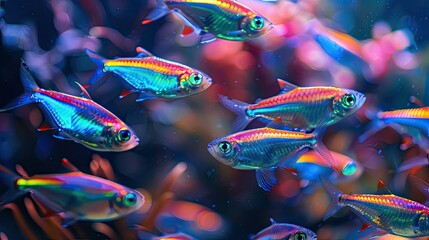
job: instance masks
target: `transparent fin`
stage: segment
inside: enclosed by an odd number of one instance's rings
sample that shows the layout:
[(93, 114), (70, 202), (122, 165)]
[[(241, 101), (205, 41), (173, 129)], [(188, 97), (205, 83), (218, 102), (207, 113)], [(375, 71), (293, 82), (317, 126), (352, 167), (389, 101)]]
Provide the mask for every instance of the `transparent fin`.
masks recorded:
[(271, 188), (278, 183), (278, 182), (275, 175), (275, 169), (277, 168), (270, 168), (268, 169), (260, 169), (256, 170), (256, 178), (259, 186), (266, 191), (270, 191)]
[(323, 218), (324, 221), (333, 215), (343, 207), (339, 205), (339, 200), (340, 198), (343, 194), (343, 192), (341, 191), (332, 184), (327, 180), (323, 178), (320, 178), (321, 183), (323, 187), (328, 194), (331, 199), (332, 203), (328, 206), (327, 212), (325, 214)]
[(253, 119), (253, 118), (247, 116), (246, 112), (246, 108), (250, 105), (249, 104), (230, 98), (226, 96), (219, 95), (219, 97), (221, 104), (231, 111), (238, 115), (237, 116), (232, 125), (231, 132), (238, 132), (243, 130)]

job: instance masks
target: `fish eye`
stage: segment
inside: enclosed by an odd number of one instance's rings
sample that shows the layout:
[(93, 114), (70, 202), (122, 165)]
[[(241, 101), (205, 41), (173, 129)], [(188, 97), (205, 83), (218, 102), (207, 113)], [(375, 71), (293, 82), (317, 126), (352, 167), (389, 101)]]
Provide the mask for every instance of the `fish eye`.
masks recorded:
[(132, 193), (128, 193), (124, 196), (123, 201), (123, 205), (127, 207), (131, 207), (135, 205), (137, 202), (137, 198), (136, 194)]
[(126, 142), (130, 140), (131, 136), (131, 132), (129, 130), (125, 129), (121, 129), (118, 134), (118, 140), (121, 142)]
[(251, 30), (261, 30), (263, 28), (264, 24), (264, 19), (260, 16), (256, 16), (251, 20), (250, 24)]
[(189, 81), (190, 79), (190, 84), (193, 86), (197, 86), (201, 84), (203, 80), (203, 76), (201, 74), (197, 73), (192, 73), (190, 76)]
[(218, 145), (218, 150), (223, 154), (227, 154), (231, 152), (232, 148), (231, 144), (229, 142), (223, 141), (225, 142), (220, 142)]
[(298, 232), (298, 233), (294, 235), (294, 240), (306, 240), (307, 238), (306, 234), (302, 232)]
[(350, 162), (348, 163), (347, 163), (345, 167), (344, 167), (342, 171), (343, 175), (352, 175), (356, 172), (357, 168), (356, 164), (354, 162)]
[(354, 106), (356, 102), (356, 99), (354, 95), (352, 94), (345, 94), (342, 98), (342, 105), (348, 108), (350, 108)]

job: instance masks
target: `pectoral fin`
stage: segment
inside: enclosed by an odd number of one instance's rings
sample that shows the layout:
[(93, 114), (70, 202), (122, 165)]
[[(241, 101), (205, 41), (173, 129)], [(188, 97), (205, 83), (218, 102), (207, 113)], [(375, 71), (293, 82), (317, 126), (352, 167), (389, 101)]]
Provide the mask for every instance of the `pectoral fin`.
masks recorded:
[(256, 170), (256, 178), (259, 186), (266, 191), (270, 191), (271, 188), (278, 183), (275, 172), (276, 168), (275, 167), (271, 167), (273, 168), (261, 169)]

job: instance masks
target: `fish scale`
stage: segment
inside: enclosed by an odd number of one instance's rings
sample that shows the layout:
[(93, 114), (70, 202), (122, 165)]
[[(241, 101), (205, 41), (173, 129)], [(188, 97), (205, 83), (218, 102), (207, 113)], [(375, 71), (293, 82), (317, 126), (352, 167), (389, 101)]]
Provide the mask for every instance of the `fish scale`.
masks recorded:
[[(112, 115), (100, 113), (96, 113), (99, 114), (91, 116), (95, 109), (89, 104), (84, 104), (85, 101), (81, 101), (77, 100), (75, 96), (68, 96), (62, 95), (60, 96), (51, 91), (41, 89), (36, 93), (32, 95), (37, 99), (37, 101), (43, 104), (43, 106), (47, 108), (56, 124), (56, 125), (61, 127), (61, 130), (67, 131), (68, 130), (74, 129), (78, 127), (85, 132), (80, 133), (84, 136), (88, 129), (98, 129), (98, 132), (92, 132), (89, 134), (101, 134), (102, 130), (105, 125), (112, 125), (119, 122), (113, 122)], [(87, 124), (81, 125), (76, 122), (72, 121), (76, 116), (87, 119), (86, 123), (91, 122), (93, 123), (91, 125)], [(102, 122), (95, 121), (91, 121), (95, 119), (100, 120)], [(83, 111), (77, 112), (80, 109), (84, 109)], [(87, 111), (87, 109), (91, 109), (91, 111)]]
[(146, 90), (150, 90), (157, 93), (162, 92), (170, 91), (178, 88), (179, 84), (179, 80), (177, 75), (170, 75), (158, 74), (152, 71), (140, 68), (126, 68), (126, 69), (118, 67), (111, 70), (121, 76), (125, 76), (129, 81), (126, 81), (137, 90), (141, 91)]
[(289, 92), (285, 94), (278, 95), (261, 101), (256, 104), (249, 106), (249, 109), (254, 109), (268, 107), (279, 104), (299, 101), (303, 103), (313, 103), (315, 104), (323, 102), (327, 99), (332, 98), (336, 96), (340, 93), (338, 88), (322, 87), (316, 88), (298, 88)]

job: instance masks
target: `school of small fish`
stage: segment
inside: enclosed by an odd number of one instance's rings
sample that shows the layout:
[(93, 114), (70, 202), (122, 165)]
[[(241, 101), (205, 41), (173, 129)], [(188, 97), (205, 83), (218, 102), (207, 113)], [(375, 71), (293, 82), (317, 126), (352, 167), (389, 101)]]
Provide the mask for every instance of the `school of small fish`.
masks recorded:
[[(180, 57), (170, 60), (156, 56), (141, 46), (127, 46), (137, 55), (106, 58), (90, 44), (85, 44), (78, 52), (97, 67), (88, 82), (73, 77), (73, 94), (41, 88), (33, 76), (40, 76), (38, 68), (31, 61), (21, 59), (20, 76), (24, 93), (0, 108), (0, 114), (11, 114), (29, 104), (37, 105), (43, 113), (43, 120), (36, 131), (48, 133), (57, 139), (72, 141), (95, 152), (113, 152), (140, 151), (146, 141), (153, 141), (153, 136), (147, 136), (132, 128), (127, 118), (121, 119), (109, 110), (110, 106), (96, 98), (92, 99), (88, 92), (114, 96), (118, 93), (101, 90), (108, 78), (119, 79), (119, 101), (132, 100), (126, 103), (149, 112), (165, 122), (192, 115), (192, 104), (187, 113), (173, 112), (173, 104), (186, 100), (204, 92), (211, 92), (221, 108), (236, 115), (236, 119), (229, 123), (229, 134), (223, 136), (221, 132), (207, 144), (207, 151), (212, 157), (213, 163), (242, 171), (251, 170), (255, 172), (257, 184), (265, 195), (281, 190), (281, 169), (292, 174), (298, 181), (298, 189), (310, 197), (319, 189), (324, 189), (331, 202), (320, 222), (327, 221), (343, 208), (348, 208), (363, 225), (358, 231), (366, 234), (362, 239), (380, 238), (389, 236), (410, 238), (429, 237), (429, 205), (393, 194), (381, 180), (384, 175), (380, 173), (378, 182), (379, 194), (341, 192), (335, 185), (354, 182), (364, 174), (370, 164), (344, 154), (340, 146), (330, 149), (333, 140), (324, 137), (326, 132), (335, 132), (338, 124), (352, 119), (367, 123), (367, 129), (357, 137), (356, 143), (379, 144), (373, 139), (384, 131), (396, 131), (401, 137), (399, 152), (418, 147), (424, 157), (416, 157), (396, 163), (396, 173), (409, 175), (410, 182), (429, 199), (429, 184), (415, 175), (416, 169), (428, 166), (429, 142), (429, 109), (414, 96), (408, 96), (416, 107), (403, 109), (380, 108), (370, 105), (378, 96), (350, 88), (347, 83), (331, 82), (299, 86), (277, 76), (271, 82), (281, 90), (277, 94), (257, 99), (253, 104), (236, 99), (235, 91), (246, 91), (238, 88), (224, 92), (212, 86), (220, 75), (206, 68), (201, 70), (181, 63)], [(233, 0), (153, 0), (152, 9), (141, 16), (140, 27), (150, 27), (167, 15), (174, 16), (173, 21), (181, 25), (178, 38), (187, 43), (188, 48), (214, 45), (221, 41), (263, 44), (261, 39), (289, 38), (298, 51), (300, 42), (311, 41), (330, 59), (328, 65), (342, 64), (351, 68), (373, 85), (387, 70), (388, 63), (377, 62), (367, 54), (367, 42), (360, 41), (347, 34), (330, 28), (314, 19), (307, 21), (307, 28), (288, 32), (277, 20), (273, 20), (259, 4), (283, 4), (282, 1), (271, 3), (257, 0), (241, 2)], [(130, 188), (110, 180), (81, 172), (63, 158), (62, 165), (66, 172), (27, 176), (0, 165), (0, 211), (28, 194), (38, 208), (44, 209), (43, 217), (60, 216), (62, 228), (72, 228), (77, 221), (104, 222), (126, 217), (134, 218), (150, 199), (139, 190)], [(173, 208), (159, 215), (168, 231), (153, 231), (137, 224), (129, 228), (140, 232), (133, 237), (144, 239), (197, 239), (186, 221), (191, 221)], [(293, 217), (288, 223), (277, 223), (271, 218), (271, 225), (257, 233), (247, 232), (250, 239), (279, 239), (302, 240), (318, 239), (316, 233), (304, 227), (303, 221), (292, 225)], [(391, 60), (394, 51), (399, 52), (406, 48), (397, 43), (386, 56)], [(203, 207), (199, 218), (216, 215)], [(383, 141), (384, 146), (392, 145), (393, 137)], [(166, 207), (153, 203), (154, 212)], [(285, 1), (291, 8), (298, 1)], [(154, 108), (157, 101), (165, 103), (162, 107)], [(200, 102), (198, 107), (206, 108), (209, 103)], [(98, 28), (100, 37), (107, 30)], [(117, 43), (127, 45), (125, 37)], [(33, 118), (20, 113), (19, 118)], [(245, 187), (251, 188), (254, 183), (246, 183)], [(178, 223), (173, 230), (169, 223)], [(301, 58), (303, 62), (317, 61)], [(255, 222), (268, 220), (254, 218)], [(331, 70), (333, 76), (339, 73)]]

